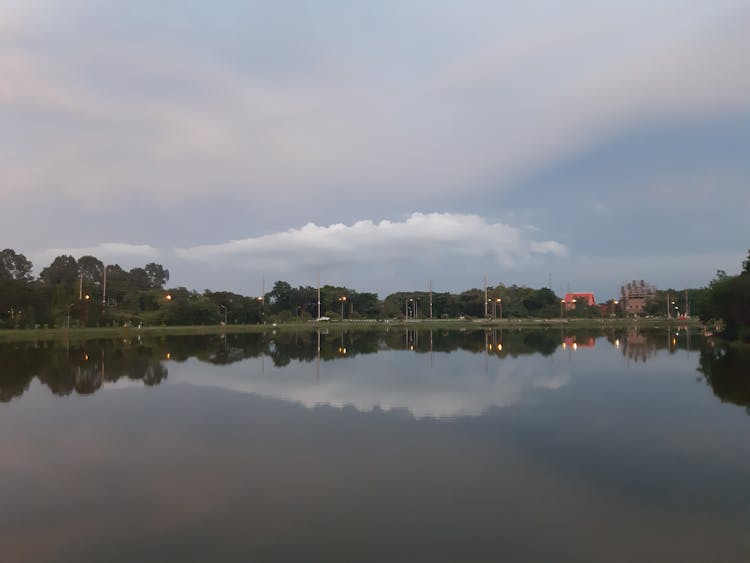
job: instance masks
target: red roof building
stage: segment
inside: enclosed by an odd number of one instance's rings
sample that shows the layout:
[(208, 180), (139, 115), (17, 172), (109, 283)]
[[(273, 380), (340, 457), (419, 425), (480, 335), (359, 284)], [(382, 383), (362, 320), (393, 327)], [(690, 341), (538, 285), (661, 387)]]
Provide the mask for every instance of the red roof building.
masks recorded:
[(593, 293), (585, 292), (580, 293), (566, 293), (564, 300), (565, 302), (565, 309), (569, 311), (575, 308), (579, 303), (583, 303), (587, 306), (594, 306), (596, 303), (596, 301)]

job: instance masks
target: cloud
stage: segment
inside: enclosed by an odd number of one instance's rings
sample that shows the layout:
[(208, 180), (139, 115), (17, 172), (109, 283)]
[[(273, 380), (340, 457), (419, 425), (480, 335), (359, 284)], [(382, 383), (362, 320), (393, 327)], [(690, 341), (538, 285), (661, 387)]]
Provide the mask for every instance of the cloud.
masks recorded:
[(125, 243), (101, 243), (94, 246), (81, 248), (50, 248), (35, 253), (31, 253), (31, 257), (36, 264), (45, 264), (50, 262), (56, 257), (62, 255), (70, 255), (76, 258), (89, 255), (94, 256), (106, 263), (115, 263), (121, 260), (127, 264), (136, 262), (141, 266), (143, 261), (150, 261), (159, 258), (161, 251), (147, 244), (138, 245)]
[(394, 262), (425, 263), (437, 261), (446, 264), (456, 257), (479, 258), (489, 257), (500, 265), (513, 266), (543, 255), (563, 256), (568, 253), (566, 247), (557, 241), (534, 241), (526, 230), (499, 223), (491, 223), (477, 215), (445, 213), (413, 213), (403, 221), (381, 221), (363, 220), (350, 225), (338, 224), (320, 226), (310, 223), (298, 229), (219, 244), (198, 246), (174, 250), (178, 257), (189, 261), (235, 263), (239, 260), (258, 268), (285, 270), (302, 267), (321, 268), (349, 265), (356, 267), (367, 265), (373, 268)]
[[(28, 14), (10, 46), (0, 47), (0, 71), (6, 78), (0, 92), (0, 109), (16, 114), (9, 127), (14, 139), (13, 158), (3, 162), (4, 185), (17, 197), (57, 189), (74, 201), (111, 205), (112, 201), (139, 194), (166, 206), (176, 196), (200, 201), (207, 193), (228, 195), (261, 208), (283, 209), (316, 190), (317, 202), (329, 197), (363, 203), (375, 189), (379, 198), (398, 198), (411, 208), (424, 197), (448, 199), (467, 189), (506, 190), (515, 179), (644, 122), (748, 111), (750, 107), (750, 75), (744, 71), (749, 49), (744, 33), (750, 12), (734, 5), (691, 11), (663, 7), (622, 9), (613, 14), (573, 5), (553, 26), (519, 8), (498, 15), (490, 4), (482, 8), (490, 21), (516, 21), (501, 34), (478, 17), (464, 23), (476, 27), (478, 37), (461, 36), (450, 54), (434, 47), (443, 37), (419, 23), (455, 15), (444, 7), (412, 5), (405, 25), (419, 35), (414, 48), (392, 59), (377, 35), (365, 28), (359, 37), (332, 31), (326, 41), (316, 41), (308, 34), (294, 34), (303, 46), (281, 41), (290, 54), (283, 64), (268, 53), (270, 69), (245, 62), (262, 45), (252, 32), (246, 35), (239, 62), (208, 49), (213, 36), (200, 40), (206, 30), (199, 20), (131, 40), (148, 18), (149, 6), (135, 2), (132, 13), (141, 14), (132, 32), (121, 31), (102, 39), (94, 26), (65, 34), (38, 22), (42, 16)], [(78, 3), (74, 21), (104, 17), (88, 3)], [(347, 8), (341, 17), (359, 21), (356, 8)], [(36, 50), (26, 47), (31, 37), (40, 43)], [(259, 12), (276, 9), (260, 3)], [(219, 28), (233, 26), (223, 19)], [(41, 156), (46, 165), (35, 166)]]
[[(707, 124), (716, 119), (737, 123), (750, 116), (750, 43), (746, 38), (750, 10), (743, 0), (703, 3), (660, 0), (605, 5), (579, 1), (528, 5), (480, 1), (469, 10), (455, 2), (344, 3), (321, 5), (299, 17), (299, 8), (276, 2), (192, 4), (175, 8), (137, 0), (129, 2), (78, 0), (68, 2), (14, 0), (0, 16), (0, 120), (4, 125), (0, 143), (0, 236), (9, 246), (87, 246), (94, 230), (102, 240), (127, 240), (136, 221), (153, 245), (183, 246), (256, 236), (246, 241), (190, 248), (200, 260), (184, 257), (192, 264), (222, 264), (220, 256), (248, 256), (265, 272), (301, 267), (410, 261), (414, 264), (445, 264), (444, 255), (507, 265), (563, 252), (558, 243), (535, 240), (529, 230), (476, 225), (487, 237), (461, 235), (443, 242), (420, 226), (414, 236), (399, 222), (389, 251), (387, 222), (350, 225), (355, 217), (401, 217), (413, 209), (436, 209), (498, 218), (513, 213), (510, 191), (531, 198), (534, 209), (555, 211), (573, 231), (599, 232), (597, 221), (612, 218), (611, 230), (630, 233), (625, 213), (594, 211), (582, 204), (579, 169), (566, 187), (540, 196), (533, 179), (635, 132), (691, 126), (709, 145), (716, 137)], [(747, 139), (742, 137), (724, 157), (663, 142), (648, 152), (656, 162), (673, 150), (671, 172), (689, 161), (692, 179), (729, 169), (742, 185)], [(622, 195), (616, 178), (644, 168), (627, 148), (614, 148), (610, 160), (603, 158), (603, 179), (594, 200), (614, 210)], [(659, 179), (651, 169), (638, 176), (638, 187), (667, 201), (694, 202), (696, 192), (673, 174)], [(215, 286), (215, 274), (188, 270), (176, 263), (174, 273), (188, 286)], [(742, 201), (745, 192), (709, 177), (712, 200)], [(663, 231), (675, 232), (706, 213), (692, 205), (678, 219), (658, 222)], [(525, 218), (552, 233), (555, 221)], [(294, 231), (258, 236), (310, 221), (315, 222)], [(643, 249), (651, 246), (643, 232), (631, 236)], [(468, 264), (449, 262), (454, 273)], [(518, 281), (539, 285), (539, 276)], [(334, 235), (337, 221), (348, 222)], [(715, 229), (704, 240), (718, 240)], [(451, 232), (447, 219), (439, 228)]]

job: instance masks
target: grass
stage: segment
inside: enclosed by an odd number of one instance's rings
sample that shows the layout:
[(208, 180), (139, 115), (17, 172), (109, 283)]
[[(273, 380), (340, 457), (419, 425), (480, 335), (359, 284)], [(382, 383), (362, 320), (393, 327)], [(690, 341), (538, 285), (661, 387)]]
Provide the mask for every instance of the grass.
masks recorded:
[(365, 320), (341, 321), (272, 323), (261, 325), (210, 325), (188, 326), (103, 327), (0, 330), (0, 342), (10, 342), (44, 340), (82, 340), (117, 337), (129, 338), (137, 335), (150, 336), (183, 335), (204, 335), (232, 333), (258, 333), (270, 330), (285, 331), (307, 331), (319, 328), (355, 330), (368, 329), (405, 328), (427, 330), (475, 330), (485, 328), (537, 328), (560, 327), (584, 329), (593, 329), (629, 327), (656, 328), (664, 326), (703, 326), (698, 319), (683, 320), (659, 318), (643, 319), (558, 319), (449, 320), (387, 321)]

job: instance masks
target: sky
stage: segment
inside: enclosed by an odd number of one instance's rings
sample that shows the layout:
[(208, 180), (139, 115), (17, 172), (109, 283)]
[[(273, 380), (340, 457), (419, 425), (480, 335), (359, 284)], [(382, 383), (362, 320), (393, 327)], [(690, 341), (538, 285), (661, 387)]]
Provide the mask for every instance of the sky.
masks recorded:
[(663, 289), (706, 286), (719, 268), (736, 274), (750, 246), (750, 4), (744, 0), (611, 2), (395, 0), (363, 1), (220, 1), (0, 0), (0, 245), (26, 254), (38, 272), (59, 254), (92, 255), (127, 269), (156, 261), (170, 270), (170, 285), (256, 295), (279, 279), (298, 285), (331, 284), (384, 295), (399, 290), (458, 291), (487, 284), (550, 286), (556, 292), (593, 291), (600, 302), (615, 296), (626, 281), (643, 279)]

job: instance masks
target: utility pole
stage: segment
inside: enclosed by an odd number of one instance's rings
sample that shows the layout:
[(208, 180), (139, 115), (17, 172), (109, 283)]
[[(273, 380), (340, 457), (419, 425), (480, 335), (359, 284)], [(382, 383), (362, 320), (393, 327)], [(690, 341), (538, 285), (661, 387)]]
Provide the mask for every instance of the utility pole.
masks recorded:
[(102, 305), (106, 307), (106, 297), (107, 275), (107, 268), (108, 268), (105, 264), (103, 271), (103, 290)]
[(429, 317), (432, 321), (433, 316), (433, 312), (432, 291), (432, 284), (430, 279), (429, 286)]
[(488, 314), (487, 299), (488, 301), (487, 286), (487, 277), (485, 274), (483, 282), (484, 288), (484, 318), (486, 319)]
[(320, 273), (318, 270), (317, 277), (317, 320), (320, 321), (321, 311), (320, 287)]

